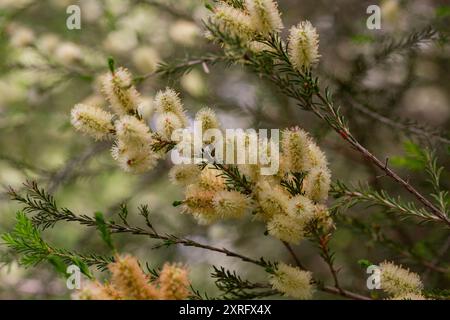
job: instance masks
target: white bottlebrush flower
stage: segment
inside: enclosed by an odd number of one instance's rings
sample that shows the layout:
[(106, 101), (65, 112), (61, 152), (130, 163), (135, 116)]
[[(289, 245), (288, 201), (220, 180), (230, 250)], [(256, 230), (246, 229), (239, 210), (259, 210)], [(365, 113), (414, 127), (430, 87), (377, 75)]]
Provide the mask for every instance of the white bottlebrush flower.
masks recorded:
[(266, 35), (275, 32), (279, 32), (283, 27), (283, 23), (281, 19), (281, 15), (278, 9), (277, 3), (272, 0), (245, 0), (245, 4), (250, 16), (253, 27), (260, 33)]
[(185, 186), (197, 182), (201, 173), (201, 170), (198, 165), (194, 164), (182, 164), (178, 165), (174, 165), (169, 172), (169, 178), (172, 183), (176, 185)]
[(138, 71), (145, 74), (150, 74), (156, 71), (159, 59), (158, 53), (154, 49), (150, 47), (144, 46), (145, 47), (140, 47), (134, 50), (132, 54), (132, 60)]
[(213, 206), (213, 200), (215, 193), (217, 192), (205, 189), (199, 185), (195, 184), (191, 184), (186, 187), (185, 194), (185, 199), (183, 202), (183, 212), (190, 213), (198, 222), (198, 223), (206, 225), (216, 221), (220, 218), (217, 214)]
[(318, 62), (320, 57), (318, 49), (319, 43), (319, 37), (315, 29), (309, 21), (304, 21), (290, 29), (289, 42), (289, 57), (293, 66), (301, 72), (304, 68), (308, 69), (312, 66)]
[(170, 141), (172, 137), (172, 134), (175, 130), (183, 128), (183, 124), (178, 115), (172, 112), (164, 112), (166, 113), (157, 114), (155, 128), (156, 126), (156, 131), (163, 139), (168, 140)]
[(291, 216), (298, 219), (299, 223), (304, 227), (314, 218), (315, 214), (315, 207), (312, 201), (308, 198), (302, 195), (297, 195), (289, 200), (288, 209), (287, 213)]
[(184, 112), (184, 108), (178, 93), (171, 88), (167, 88), (163, 91), (159, 91), (155, 97), (155, 108), (157, 113), (164, 113), (171, 112), (178, 115)]
[(195, 120), (201, 122), (202, 128), (202, 132), (204, 133), (209, 129), (216, 129), (220, 127), (220, 125), (215, 112), (210, 108), (205, 107), (200, 110), (196, 113)]
[(260, 182), (256, 185), (257, 195), (257, 201), (259, 206), (261, 210), (260, 215), (264, 220), (270, 220), (273, 216), (282, 214), (286, 214), (289, 202), (289, 196), (283, 189), (276, 186), (273, 186), (266, 181), (262, 181), (264, 182)]
[(71, 122), (74, 127), (78, 130), (91, 136), (97, 140), (103, 140), (109, 138), (114, 131), (114, 127), (112, 123), (113, 115), (105, 111), (100, 108), (83, 104), (78, 104), (74, 106), (71, 112)]
[(399, 296), (407, 294), (420, 294), (423, 288), (423, 285), (419, 275), (401, 267), (394, 264), (394, 263), (385, 261), (385, 262), (380, 263), (381, 273), (381, 287), (384, 291), (393, 296)]
[(71, 42), (64, 42), (60, 44), (56, 48), (55, 52), (55, 56), (57, 60), (64, 64), (69, 65), (77, 63), (82, 59), (82, 52), (79, 46)]
[(286, 214), (276, 214), (271, 218), (267, 224), (267, 229), (269, 234), (274, 237), (283, 241), (293, 244), (298, 244), (304, 237), (303, 227), (299, 220), (299, 219)]
[(222, 176), (222, 172), (209, 165), (204, 168), (200, 174), (198, 184), (203, 188), (206, 190), (220, 191), (225, 189), (226, 186), (224, 177)]
[(252, 23), (250, 16), (240, 10), (235, 8), (230, 5), (222, 3), (215, 8), (214, 13), (213, 20), (220, 25), (227, 31), (236, 36), (246, 39), (248, 39), (255, 35), (255, 30)]
[(310, 170), (306, 176), (303, 181), (303, 190), (306, 196), (318, 203), (321, 203), (327, 200), (330, 187), (331, 180), (331, 176), (330, 172), (327, 168), (321, 167), (315, 167)]
[(149, 127), (142, 121), (133, 116), (125, 115), (115, 122), (116, 134), (119, 139), (128, 145), (136, 148), (144, 146), (145, 147), (151, 144), (152, 138)]
[(311, 272), (301, 270), (301, 269), (287, 265), (283, 263), (279, 263), (277, 267), (274, 274), (270, 276), (270, 282), (273, 288), (283, 293), (288, 296), (295, 298), (304, 300), (312, 298), (313, 292), (312, 280), (312, 276)]
[(150, 146), (138, 148), (132, 147), (129, 146), (119, 140), (112, 148), (111, 151), (112, 156), (119, 164), (119, 165), (124, 171), (132, 173), (143, 173), (152, 169), (157, 165), (158, 155), (152, 150)]
[(316, 143), (310, 141), (308, 153), (309, 160), (311, 167), (326, 167), (328, 166), (328, 162), (325, 153), (318, 147)]
[(311, 167), (311, 160), (309, 156), (310, 137), (305, 131), (299, 128), (292, 129), (287, 129), (283, 131), (281, 144), (282, 146), (283, 166), (283, 170), (287, 172), (303, 172), (309, 170)]
[(238, 219), (243, 217), (250, 207), (251, 202), (249, 198), (241, 193), (237, 191), (232, 190), (232, 191), (223, 190), (216, 193), (213, 199), (213, 204), (214, 208), (219, 216), (223, 218), (234, 218)]
[(135, 114), (140, 102), (139, 94), (133, 84), (131, 75), (127, 69), (121, 67), (116, 69), (114, 73), (107, 73), (102, 79), (102, 91), (111, 105), (111, 107), (118, 115)]

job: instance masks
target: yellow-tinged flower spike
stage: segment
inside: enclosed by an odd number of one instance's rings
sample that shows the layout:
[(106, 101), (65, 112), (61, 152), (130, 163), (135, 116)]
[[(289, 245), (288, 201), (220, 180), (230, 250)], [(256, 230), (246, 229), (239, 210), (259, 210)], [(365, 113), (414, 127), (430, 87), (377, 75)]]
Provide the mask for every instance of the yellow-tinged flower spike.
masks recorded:
[(302, 195), (297, 195), (290, 199), (288, 205), (288, 209), (287, 213), (292, 217), (296, 218), (302, 226), (307, 225), (315, 216), (315, 206), (313, 202), (308, 198)]
[(155, 128), (156, 126), (156, 131), (162, 138), (170, 141), (173, 133), (175, 130), (180, 129), (184, 127), (182, 121), (178, 115), (172, 112), (167, 112), (165, 113), (157, 114)]
[(84, 133), (89, 135), (97, 140), (104, 140), (110, 138), (112, 133), (114, 132), (114, 127), (112, 123), (113, 115), (110, 113), (105, 111), (98, 107), (90, 106), (83, 104), (78, 104), (74, 106), (71, 112), (71, 122), (74, 127), (78, 130)]
[(128, 145), (124, 143), (119, 139), (112, 148), (111, 151), (112, 157), (118, 162), (121, 169), (127, 172), (134, 173), (142, 173), (148, 171), (152, 169), (156, 166), (158, 158), (158, 154), (152, 150), (150, 145), (145, 147), (137, 148)]
[(200, 187), (206, 190), (216, 191), (220, 191), (225, 189), (226, 187), (225, 180), (223, 176), (221, 171), (216, 169), (210, 165), (204, 168), (201, 173), (199, 179), (198, 183)]
[(326, 167), (328, 166), (328, 162), (326, 156), (322, 150), (318, 147), (316, 143), (310, 141), (308, 153), (309, 160), (312, 167)]
[(309, 147), (311, 143), (309, 135), (303, 130), (297, 127), (296, 128), (284, 130), (282, 136), (282, 142), (283, 164), (285, 172), (303, 172), (309, 170), (311, 167), (311, 159), (309, 156)]
[(276, 238), (286, 242), (294, 244), (298, 244), (304, 237), (303, 227), (297, 218), (284, 214), (279, 214), (273, 216), (267, 224), (267, 229), (269, 234)]
[(112, 285), (125, 299), (140, 300), (155, 300), (160, 298), (160, 295), (156, 287), (150, 284), (148, 278), (141, 269), (136, 258), (126, 255), (128, 256), (121, 257), (117, 256), (115, 262), (108, 265), (108, 267), (112, 275), (111, 280)]
[(172, 183), (176, 185), (185, 186), (192, 184), (197, 182), (201, 173), (201, 170), (198, 165), (194, 164), (182, 164), (173, 166), (169, 172), (169, 178)]
[(283, 293), (288, 296), (298, 299), (304, 300), (311, 299), (313, 295), (312, 276), (311, 272), (301, 270), (301, 269), (287, 265), (283, 263), (279, 263), (275, 272), (275, 274), (271, 275), (269, 280), (273, 288)]
[(423, 285), (419, 276), (415, 273), (411, 272), (407, 269), (405, 269), (400, 266), (398, 266), (391, 262), (384, 261), (379, 265), (381, 269), (381, 287), (384, 291), (393, 296), (400, 296), (406, 294), (412, 293), (416, 294), (420, 294), (423, 288)]
[(111, 105), (111, 107), (117, 115), (133, 114), (137, 112), (137, 109), (140, 103), (140, 99), (139, 94), (133, 84), (131, 75), (127, 69), (120, 67), (113, 73), (109, 73), (104, 76), (102, 80), (102, 91)]
[(206, 107), (201, 109), (196, 113), (195, 120), (201, 122), (202, 128), (203, 133), (209, 129), (216, 129), (220, 127), (220, 124), (218, 119), (217, 118), (216, 113), (210, 108)]
[(152, 136), (150, 132), (150, 128), (142, 121), (133, 116), (127, 116), (129, 115), (121, 117), (115, 124), (116, 134), (118, 138), (126, 144), (135, 147), (143, 147), (150, 145), (152, 141)]
[(82, 289), (74, 294), (72, 298), (76, 300), (121, 300), (122, 298), (117, 290), (112, 287), (111, 285), (107, 284), (103, 285), (96, 281), (91, 281), (93, 282), (88, 282), (84, 284)]
[(273, 216), (286, 214), (288, 208), (289, 200), (289, 195), (281, 188), (277, 186), (271, 186), (267, 181), (263, 181), (256, 184), (257, 196), (257, 201), (259, 205), (261, 210), (260, 215), (266, 221), (270, 220)]
[(415, 293), (407, 293), (401, 295), (395, 296), (389, 300), (428, 300), (423, 295)]
[(250, 16), (253, 27), (260, 33), (264, 35), (267, 35), (274, 32), (280, 32), (283, 28), (283, 23), (281, 19), (281, 15), (278, 9), (277, 3), (272, 0), (245, 0), (245, 5)]
[(186, 187), (185, 194), (185, 199), (183, 202), (183, 212), (187, 213), (192, 214), (199, 224), (209, 224), (216, 221), (220, 218), (216, 212), (213, 205), (213, 200), (215, 195), (215, 191), (210, 191), (203, 188), (196, 184), (191, 184)]
[(188, 277), (188, 270), (185, 268), (177, 265), (165, 264), (162, 269), (159, 276), (158, 280), (160, 292), (163, 299), (168, 300), (182, 300), (187, 299), (190, 294), (189, 288), (190, 284)]
[(315, 29), (309, 21), (304, 21), (290, 29), (289, 42), (289, 50), (288, 50), (290, 61), (297, 70), (301, 71), (304, 69), (309, 69), (319, 61), (320, 56), (318, 48), (319, 44), (319, 37)]
[(219, 216), (226, 219), (229, 218), (233, 218), (237, 219), (242, 218), (251, 206), (251, 199), (239, 192), (234, 190), (230, 191), (224, 190), (216, 193), (213, 199), (213, 205), (215, 210)]
[(252, 23), (250, 16), (240, 10), (235, 8), (230, 5), (224, 3), (220, 3), (214, 10), (213, 20), (235, 36), (237, 36), (241, 38), (248, 39), (255, 35), (255, 30)]
[(331, 180), (331, 176), (330, 172), (327, 168), (321, 167), (315, 167), (310, 170), (306, 176), (303, 181), (303, 190), (306, 196), (319, 204), (327, 200), (330, 187)]
[(166, 88), (164, 91), (159, 91), (155, 97), (155, 109), (156, 113), (162, 114), (167, 113), (172, 113), (178, 116), (184, 128), (187, 124), (187, 120), (181, 100), (177, 92), (170, 88)]

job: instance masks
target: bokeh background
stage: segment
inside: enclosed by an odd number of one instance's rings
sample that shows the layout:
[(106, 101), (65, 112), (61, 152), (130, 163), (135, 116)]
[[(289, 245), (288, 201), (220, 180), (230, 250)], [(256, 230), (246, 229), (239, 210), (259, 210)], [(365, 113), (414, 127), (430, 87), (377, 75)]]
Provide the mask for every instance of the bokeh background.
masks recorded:
[[(136, 75), (144, 75), (151, 71), (153, 60), (172, 63), (190, 57), (198, 57), (221, 50), (204, 39), (203, 22), (209, 14), (202, 0), (81, 0), (0, 0), (0, 188), (12, 187), (19, 189), (25, 180), (33, 179), (56, 196), (58, 203), (80, 214), (92, 214), (98, 210), (109, 216), (117, 212), (121, 203), (128, 202), (133, 222), (142, 223), (135, 215), (138, 204), (149, 204), (152, 213), (151, 218), (159, 230), (188, 237), (220, 247), (226, 247), (252, 256), (291, 262), (286, 250), (278, 241), (264, 235), (264, 226), (250, 219), (237, 222), (222, 222), (209, 226), (198, 226), (190, 216), (181, 214), (171, 203), (182, 198), (181, 190), (169, 183), (167, 172), (171, 165), (169, 158), (147, 174), (137, 176), (123, 173), (111, 158), (108, 143), (96, 143), (74, 131), (70, 124), (70, 110), (77, 102), (102, 103), (97, 77), (107, 71), (107, 56), (113, 56), (117, 64), (125, 66)], [(375, 1), (347, 0), (334, 1), (302, 0), (278, 0), (286, 28), (308, 18), (320, 32), (321, 62), (317, 70), (322, 81), (331, 87), (356, 137), (379, 157), (400, 157), (404, 154), (403, 143), (410, 140), (435, 149), (442, 165), (448, 169), (450, 145), (447, 133), (450, 121), (450, 47), (445, 36), (449, 25), (450, 5), (447, 0)], [(317, 118), (299, 109), (269, 84), (239, 66), (224, 66), (219, 63), (206, 69), (199, 65), (183, 76), (150, 76), (138, 86), (146, 102), (147, 116), (152, 112), (152, 98), (158, 90), (171, 86), (178, 90), (190, 115), (205, 105), (214, 108), (227, 128), (283, 128), (299, 125), (312, 133), (328, 156), (334, 180), (341, 179), (347, 183), (361, 181), (406, 197), (396, 186), (346, 145)], [(335, 251), (344, 287), (365, 292), (366, 271), (357, 263), (361, 258), (376, 262), (388, 259), (405, 264), (426, 277), (426, 285), (444, 288), (449, 286), (448, 251), (444, 250), (438, 262), (445, 272), (433, 270), (394, 250), (381, 245), (371, 237), (339, 224), (331, 246)], [(251, 266), (223, 256), (194, 248), (177, 247), (153, 249), (155, 243), (142, 237), (114, 236), (119, 252), (134, 254), (152, 267), (160, 267), (166, 260), (189, 264), (194, 287), (213, 296), (218, 293), (210, 276), (211, 265), (222, 265), (256, 281), (265, 280), (265, 274)], [(0, 299), (67, 299), (71, 294), (62, 278), (47, 263), (27, 270), (17, 265), (15, 254), (0, 245)], [(431, 225), (419, 226), (416, 221), (402, 221), (377, 209), (359, 206), (346, 213), (369, 222), (376, 228), (386, 229), (390, 237), (425, 259), (444, 248), (448, 241), (445, 231)], [(95, 230), (88, 230), (78, 225), (60, 223), (44, 233), (45, 239), (55, 245), (84, 252), (110, 253)], [(386, 58), (381, 55), (390, 39), (402, 39), (415, 30), (420, 31), (430, 24), (440, 31), (439, 38), (422, 42), (412, 50), (400, 50)], [(326, 266), (313, 246), (305, 241), (296, 249), (309, 268), (325, 281), (331, 281)], [(0, 193), (0, 233), (11, 230), (18, 206)], [(366, 8), (373, 3), (382, 8), (382, 30), (368, 30)], [(402, 161), (397, 161), (397, 169), (415, 185), (427, 192), (426, 177), (423, 172), (401, 167)], [(81, 7), (81, 30), (67, 30), (67, 7), (73, 3)], [(415, 134), (403, 129), (403, 123), (419, 128), (423, 134)], [(444, 172), (443, 186), (449, 188), (449, 174)]]

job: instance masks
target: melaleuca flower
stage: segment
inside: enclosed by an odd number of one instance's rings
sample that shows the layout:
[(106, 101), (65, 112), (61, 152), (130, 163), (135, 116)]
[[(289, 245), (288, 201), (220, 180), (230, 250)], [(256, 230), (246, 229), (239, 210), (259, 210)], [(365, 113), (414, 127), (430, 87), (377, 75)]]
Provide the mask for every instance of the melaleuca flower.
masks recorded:
[(224, 3), (220, 3), (214, 10), (213, 21), (223, 27), (227, 31), (233, 35), (244, 39), (248, 39), (252, 37), (255, 33), (251, 20), (250, 16), (240, 10), (233, 7), (229, 5)]
[(285, 214), (276, 214), (271, 218), (267, 224), (267, 229), (269, 234), (276, 238), (289, 243), (297, 244), (304, 238), (303, 227), (299, 220), (295, 217)]
[(127, 69), (120, 67), (113, 73), (109, 73), (104, 76), (102, 80), (102, 91), (111, 105), (111, 107), (118, 115), (135, 114), (140, 103), (139, 94), (133, 84), (131, 75)]
[(122, 298), (119, 293), (111, 285), (107, 284), (103, 285), (96, 281), (92, 281), (84, 284), (82, 289), (71, 296), (75, 300), (121, 300)]
[(132, 59), (133, 63), (136, 67), (139, 72), (146, 74), (151, 74), (155, 72), (157, 68), (159, 59), (158, 54), (153, 48), (149, 47), (140, 47), (134, 50), (133, 49)]
[(308, 198), (302, 195), (297, 195), (289, 200), (287, 213), (291, 216), (297, 218), (300, 223), (303, 227), (308, 223), (314, 218), (315, 214), (315, 207), (312, 201)]
[(311, 167), (311, 160), (309, 156), (309, 147), (311, 143), (309, 135), (303, 130), (297, 127), (293, 129), (288, 129), (283, 131), (281, 145), (282, 143), (282, 152), (284, 160), (283, 161), (284, 171), (289, 172), (303, 172), (309, 170)]
[(166, 112), (164, 113), (158, 114), (156, 117), (156, 121), (155, 128), (156, 126), (156, 131), (163, 139), (171, 141), (172, 135), (175, 130), (183, 128), (183, 124), (178, 115), (172, 112)]
[(270, 276), (270, 282), (273, 288), (283, 293), (288, 296), (295, 298), (304, 300), (312, 298), (313, 292), (312, 280), (312, 276), (311, 272), (303, 271), (296, 267), (292, 267), (283, 263), (279, 263), (277, 267), (274, 274)]
[(285, 214), (287, 211), (289, 200), (289, 196), (281, 187), (275, 186), (271, 186), (268, 182), (264, 181), (260, 182), (256, 185), (257, 195), (257, 201), (260, 208), (259, 216), (260, 216), (265, 220), (269, 220), (276, 215)]
[(326, 167), (328, 166), (328, 162), (325, 155), (321, 149), (312, 141), (310, 141), (308, 153), (309, 161), (312, 167)]
[(120, 140), (118, 140), (112, 148), (111, 151), (112, 156), (119, 164), (119, 165), (124, 171), (132, 173), (142, 173), (152, 169), (156, 166), (158, 158), (158, 154), (153, 151), (150, 145), (146, 147), (141, 147), (137, 148), (133, 146), (129, 146)]
[(304, 69), (308, 69), (319, 61), (320, 56), (318, 50), (319, 41), (319, 37), (315, 29), (309, 21), (304, 21), (290, 29), (289, 42), (289, 57), (291, 62), (296, 69), (300, 71)]
[(78, 104), (74, 106), (71, 112), (71, 122), (74, 127), (78, 130), (93, 137), (94, 139), (99, 140), (103, 140), (111, 137), (111, 133), (114, 132), (114, 127), (112, 123), (113, 115), (105, 111), (100, 108), (87, 105), (83, 104)]
[(149, 278), (144, 273), (140, 267), (136, 258), (129, 256), (125, 256), (123, 257), (116, 257), (116, 261), (108, 265), (108, 268), (112, 274), (111, 279), (111, 283), (114, 287), (124, 299), (143, 300), (152, 300), (159, 299), (160, 295), (156, 287), (149, 283)]
[(303, 190), (306, 196), (314, 201), (319, 203), (324, 202), (328, 198), (328, 194), (330, 187), (331, 180), (331, 176), (330, 172), (327, 168), (321, 167), (315, 167), (310, 170), (306, 176), (303, 181)]
[(170, 181), (176, 185), (185, 186), (197, 182), (201, 173), (201, 170), (198, 165), (194, 164), (181, 164), (173, 166), (169, 172), (169, 177)]
[(158, 92), (155, 98), (155, 112), (159, 114), (172, 113), (178, 116), (180, 122), (181, 122), (182, 127), (186, 127), (188, 122), (184, 111), (183, 105), (180, 99), (178, 94), (173, 89), (167, 88), (165, 89), (167, 90)]
[(186, 268), (177, 265), (165, 264), (162, 269), (159, 276), (158, 281), (161, 298), (167, 300), (180, 300), (187, 299), (190, 293), (189, 288), (190, 285), (188, 277), (188, 272)]
[(185, 199), (182, 208), (183, 212), (191, 214), (197, 220), (199, 224), (209, 224), (216, 221), (220, 218), (214, 209), (213, 200), (216, 192), (214, 191), (205, 190), (205, 189), (196, 184), (191, 184), (186, 187), (185, 192)]
[(278, 11), (278, 7), (276, 2), (272, 0), (245, 0), (245, 4), (250, 16), (253, 27), (260, 33), (266, 35), (275, 32), (279, 32), (283, 29), (283, 25), (280, 12)]
[(226, 187), (225, 180), (220, 170), (216, 169), (210, 165), (204, 168), (201, 173), (198, 182), (199, 186), (207, 190), (211, 190), (216, 191), (224, 190)]
[(55, 52), (55, 56), (57, 60), (64, 64), (69, 65), (76, 63), (77, 63), (82, 60), (83, 56), (83, 54), (80, 48), (80, 47), (73, 43), (69, 42), (64, 42), (60, 44), (56, 48)]
[(389, 300), (428, 300), (423, 295), (415, 293), (407, 293), (401, 295), (395, 296)]
[(195, 120), (201, 122), (202, 128), (203, 133), (209, 129), (216, 129), (220, 127), (220, 124), (214, 111), (210, 108), (205, 107), (207, 108), (203, 108), (196, 113)]
[(225, 218), (242, 218), (245, 213), (249, 210), (251, 203), (249, 198), (243, 194), (237, 191), (232, 190), (232, 191), (223, 190), (216, 193), (213, 199), (213, 205), (215, 210), (220, 217)]
[(115, 122), (116, 135), (121, 141), (131, 147), (137, 148), (149, 146), (152, 142), (152, 136), (149, 128), (145, 123), (133, 116), (127, 116), (122, 117)]
[(396, 265), (391, 262), (385, 261), (379, 265), (381, 269), (381, 287), (384, 291), (393, 296), (399, 296), (407, 294), (420, 294), (423, 288), (423, 285), (420, 279), (419, 275), (401, 267)]

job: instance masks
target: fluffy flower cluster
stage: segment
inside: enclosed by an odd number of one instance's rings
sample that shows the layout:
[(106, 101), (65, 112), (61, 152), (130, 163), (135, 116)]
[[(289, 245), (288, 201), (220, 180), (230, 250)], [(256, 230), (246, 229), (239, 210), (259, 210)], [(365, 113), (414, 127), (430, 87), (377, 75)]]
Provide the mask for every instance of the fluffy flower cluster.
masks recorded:
[(141, 173), (152, 169), (162, 155), (158, 146), (169, 143), (173, 130), (187, 126), (188, 121), (177, 93), (170, 88), (157, 94), (155, 99), (149, 103), (157, 110), (155, 111), (156, 120), (155, 131), (152, 131), (147, 122), (151, 120), (145, 111), (149, 101), (142, 100), (133, 84), (131, 75), (126, 68), (119, 68), (113, 72), (109, 73), (101, 78), (102, 91), (110, 105), (111, 113), (97, 106), (85, 104), (77, 104), (71, 111), (71, 122), (76, 129), (91, 136), (97, 140), (115, 139), (111, 150), (112, 156), (123, 170), (132, 173)]
[(245, 0), (243, 9), (234, 7), (226, 2), (221, 2), (216, 6), (212, 20), (236, 37), (238, 37), (244, 40), (250, 40), (254, 39), (259, 35), (268, 35), (272, 33), (281, 31), (283, 29), (283, 25), (280, 12), (278, 10), (277, 3), (272, 0)]
[[(283, 24), (278, 7), (277, 2), (272, 0), (245, 0), (243, 3), (243, 8), (236, 8), (226, 1), (222, 1), (216, 6), (212, 19), (213, 23), (222, 28), (231, 35), (242, 40), (243, 44), (247, 45), (250, 51), (256, 53), (273, 50), (262, 40), (266, 39), (271, 34), (280, 32), (283, 28)], [(309, 21), (302, 21), (298, 25), (291, 27), (289, 34), (289, 43), (288, 52), (290, 61), (297, 70), (302, 71), (309, 69), (317, 63), (320, 57), (319, 50), (319, 37), (316, 30)], [(213, 41), (214, 39), (209, 33), (207, 35)]]
[(381, 288), (396, 300), (421, 300), (425, 299), (421, 293), (423, 289), (423, 284), (418, 274), (412, 272), (394, 264), (394, 263), (385, 261), (380, 264), (381, 272)]
[(108, 267), (111, 273), (111, 278), (108, 283), (102, 284), (97, 281), (87, 283), (82, 290), (75, 295), (75, 299), (88, 300), (180, 300), (187, 299), (190, 293), (189, 286), (188, 272), (186, 268), (175, 265), (165, 264), (157, 279), (152, 281), (142, 270), (136, 258), (128, 255), (123, 257), (117, 257), (115, 262), (110, 264)]
[[(333, 222), (324, 203), (327, 199), (331, 178), (325, 155), (306, 132), (299, 128), (284, 130), (282, 137), (281, 167), (278, 175), (270, 176), (260, 175), (260, 163), (256, 164), (224, 165), (220, 167), (212, 165), (202, 166), (194, 164), (183, 164), (174, 166), (168, 175), (173, 183), (185, 187), (185, 197), (182, 203), (183, 211), (192, 215), (202, 224), (207, 224), (222, 219), (237, 219), (242, 218), (248, 213), (253, 213), (255, 217), (265, 222), (269, 234), (279, 239), (290, 243), (297, 244), (314, 230), (329, 232), (333, 227)], [(205, 129), (212, 127), (216, 128), (220, 126), (213, 112), (208, 109), (202, 109), (195, 118), (204, 120)], [(237, 181), (231, 181), (227, 173), (231, 170), (250, 185), (246, 190), (239, 188)], [(204, 140), (205, 145), (209, 142)]]
[(277, 267), (274, 274), (270, 276), (269, 281), (273, 288), (281, 292), (290, 297), (303, 300), (311, 299), (313, 294), (312, 276), (311, 272), (301, 270), (296, 267), (292, 267), (283, 263), (279, 263)]

